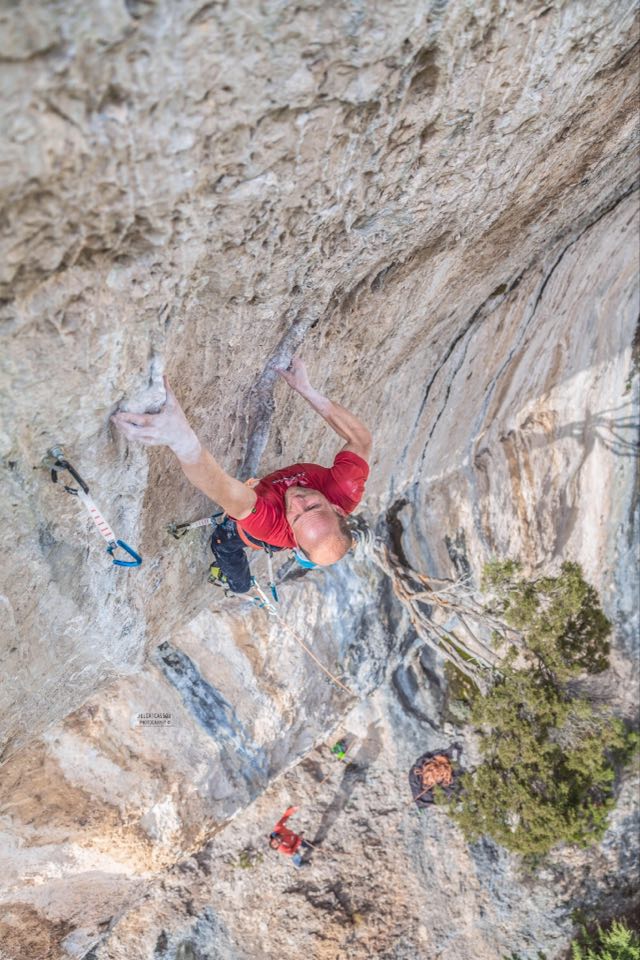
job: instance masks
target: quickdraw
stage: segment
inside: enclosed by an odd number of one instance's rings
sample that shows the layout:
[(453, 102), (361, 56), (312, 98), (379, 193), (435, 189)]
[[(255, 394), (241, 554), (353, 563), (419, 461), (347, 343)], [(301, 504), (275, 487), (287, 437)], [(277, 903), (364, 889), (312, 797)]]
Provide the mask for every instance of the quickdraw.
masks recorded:
[(279, 597), (274, 577), (272, 557), (273, 552), (271, 548), (268, 544), (265, 544), (264, 549), (267, 556), (267, 561), (269, 581), (269, 586), (273, 599), (276, 603), (279, 602)]
[[(253, 586), (259, 596), (252, 598), (254, 603), (260, 608), (264, 608), (268, 614), (275, 615), (277, 614), (276, 609), (259, 585), (255, 578), (252, 578)], [(275, 589), (275, 584), (270, 584), (272, 594), (275, 594), (274, 598), (277, 603), (278, 601), (277, 591)]]
[[(107, 553), (111, 556), (113, 564), (120, 567), (140, 567), (143, 558), (125, 542), (116, 538), (111, 528), (98, 509), (89, 492), (89, 487), (69, 461), (65, 459), (62, 447), (54, 447), (49, 450), (44, 463), (50, 468), (52, 483), (58, 483), (58, 472), (67, 471), (78, 485), (77, 488), (63, 483), (63, 489), (68, 493), (78, 498), (83, 504), (101, 535), (107, 543)], [(119, 549), (123, 550), (131, 559), (127, 560), (117, 558), (114, 554)]]
[(208, 517), (203, 518), (197, 521), (181, 523), (172, 522), (168, 524), (166, 528), (168, 533), (177, 540), (181, 539), (189, 530), (215, 524), (216, 518), (222, 515), (218, 513)]

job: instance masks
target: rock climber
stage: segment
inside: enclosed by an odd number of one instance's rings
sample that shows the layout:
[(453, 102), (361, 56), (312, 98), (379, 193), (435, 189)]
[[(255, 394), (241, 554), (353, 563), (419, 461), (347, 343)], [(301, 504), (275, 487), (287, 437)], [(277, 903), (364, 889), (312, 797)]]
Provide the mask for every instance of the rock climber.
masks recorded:
[(297, 806), (291, 806), (284, 813), (274, 828), (270, 836), (270, 846), (275, 850), (285, 855), (292, 857), (292, 861), (295, 866), (299, 867), (303, 865), (303, 850), (312, 849), (312, 845), (307, 841), (303, 839), (303, 834), (297, 834), (289, 828), (285, 826), (287, 819), (299, 809)]
[[(160, 412), (145, 414), (118, 412), (111, 419), (126, 438), (148, 445), (167, 445), (174, 452), (187, 478), (209, 498), (219, 504), (231, 520), (218, 534), (218, 541), (227, 540), (229, 570), (238, 562), (238, 549), (246, 566), (245, 575), (236, 577), (230, 588), (243, 593), (251, 587), (243, 544), (251, 541), (296, 550), (303, 566), (330, 565), (343, 557), (353, 544), (346, 518), (361, 500), (368, 475), (372, 440), (370, 431), (356, 416), (312, 387), (304, 361), (296, 357), (287, 368), (277, 371), (283, 380), (309, 404), (345, 442), (337, 454), (330, 468), (307, 462), (296, 463), (263, 477), (252, 487), (229, 475), (202, 445), (165, 378), (166, 400)], [(217, 558), (224, 552), (224, 544), (211, 542)]]

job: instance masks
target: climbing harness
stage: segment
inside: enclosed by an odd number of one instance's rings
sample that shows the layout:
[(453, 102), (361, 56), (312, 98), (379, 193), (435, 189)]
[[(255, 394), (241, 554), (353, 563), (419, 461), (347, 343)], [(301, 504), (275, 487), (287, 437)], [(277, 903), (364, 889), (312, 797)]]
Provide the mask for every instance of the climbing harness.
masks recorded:
[[(265, 542), (255, 539), (246, 533), (235, 521), (235, 531), (245, 546), (254, 551), (262, 551), (266, 554), (269, 580), (269, 587), (274, 602), (279, 602), (279, 597), (275, 581), (273, 567), (273, 553), (280, 550)], [(223, 513), (220, 523), (224, 521), (226, 515)], [(256, 578), (251, 578), (254, 582)]]
[[(279, 596), (273, 570), (273, 559), (274, 548), (265, 542), (251, 539), (236, 523), (236, 532), (245, 545), (253, 550), (262, 551), (266, 554), (269, 581), (268, 585), (274, 602), (279, 602)], [(174, 521), (167, 525), (166, 530), (174, 539), (179, 540), (192, 529), (201, 528), (209, 525), (214, 526), (224, 523), (228, 515), (222, 512), (218, 512), (210, 516), (191, 522), (178, 523)], [(210, 566), (209, 582), (219, 585), (225, 586), (218, 563)]]
[[(49, 450), (44, 464), (50, 469), (52, 482), (58, 483), (58, 472), (67, 471), (79, 486), (75, 487), (63, 483), (63, 489), (68, 493), (78, 498), (83, 504), (101, 535), (107, 543), (107, 552), (112, 558), (113, 564), (120, 567), (139, 567), (142, 562), (142, 557), (125, 542), (116, 538), (111, 528), (104, 518), (90, 495), (88, 486), (69, 461), (65, 459), (62, 447), (54, 447)], [(131, 559), (127, 560), (116, 558), (115, 553), (118, 548), (124, 551)]]

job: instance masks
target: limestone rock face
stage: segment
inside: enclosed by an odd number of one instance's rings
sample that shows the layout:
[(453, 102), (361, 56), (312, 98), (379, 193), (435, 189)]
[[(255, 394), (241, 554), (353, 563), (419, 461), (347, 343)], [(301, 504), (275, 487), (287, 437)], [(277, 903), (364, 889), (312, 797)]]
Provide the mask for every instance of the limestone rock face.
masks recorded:
[[(2, 73), (1, 242), (3, 552), (0, 714), (2, 730), (0, 948), (10, 960), (33, 958), (358, 958), (558, 956), (570, 939), (572, 909), (626, 910), (634, 897), (634, 783), (625, 781), (606, 841), (589, 854), (563, 851), (537, 876), (524, 878), (515, 859), (485, 843), (470, 849), (444, 817), (423, 821), (407, 806), (406, 770), (417, 754), (455, 736), (472, 745), (448, 714), (442, 663), (417, 648), (406, 616), (381, 575), (356, 558), (284, 582), (280, 621), (242, 600), (223, 601), (207, 583), (206, 531), (173, 542), (165, 525), (210, 514), (213, 505), (189, 486), (168, 451), (129, 445), (108, 426), (115, 409), (158, 410), (165, 372), (202, 439), (227, 469), (244, 477), (302, 459), (330, 463), (338, 443), (324, 424), (277, 380), (276, 368), (300, 350), (318, 387), (362, 416), (374, 429), (375, 447), (363, 510), (382, 532), (392, 530), (413, 565), (437, 576), (479, 571), (492, 554), (518, 556), (532, 569), (579, 559), (616, 627), (611, 667), (600, 688), (630, 720), (637, 711), (637, 527), (638, 251), (636, 26), (632, 2), (421, 2), (301, 4), (127, 0), (121, 3), (5, 4), (0, 12)], [(144, 555), (139, 570), (114, 568), (82, 504), (52, 483), (41, 458), (60, 443), (115, 532)], [(324, 851), (302, 875), (267, 853), (263, 838), (289, 801), (304, 804), (298, 819)], [(325, 744), (340, 732), (356, 743), (355, 768), (331, 768)], [(299, 645), (302, 638), (352, 694), (332, 685)]]

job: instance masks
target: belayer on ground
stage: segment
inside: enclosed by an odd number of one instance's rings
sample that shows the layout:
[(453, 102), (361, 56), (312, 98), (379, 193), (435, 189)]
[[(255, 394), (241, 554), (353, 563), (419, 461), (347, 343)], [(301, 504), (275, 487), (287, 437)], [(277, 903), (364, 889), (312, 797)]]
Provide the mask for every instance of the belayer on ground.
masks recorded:
[(299, 808), (291, 805), (284, 813), (270, 834), (270, 846), (278, 852), (291, 857), (293, 864), (297, 867), (302, 867), (307, 861), (303, 860), (305, 850), (312, 850), (312, 845), (303, 838), (303, 833), (298, 834), (285, 826), (286, 822)]
[(220, 506), (226, 515), (224, 522), (214, 527), (212, 546), (217, 566), (235, 593), (250, 590), (251, 580), (245, 548), (254, 544), (267, 545), (273, 549), (293, 549), (304, 566), (332, 564), (342, 558), (353, 545), (352, 535), (346, 518), (360, 502), (368, 475), (372, 439), (369, 430), (354, 414), (324, 396), (311, 386), (304, 361), (294, 358), (288, 370), (279, 370), (280, 375), (292, 389), (299, 393), (345, 442), (329, 468), (308, 462), (296, 463), (269, 474), (249, 485), (229, 475), (202, 445), (165, 378), (167, 397), (161, 412), (153, 414), (117, 413), (111, 418), (115, 425), (127, 438), (148, 445), (167, 445), (174, 452), (185, 474), (192, 484)]

